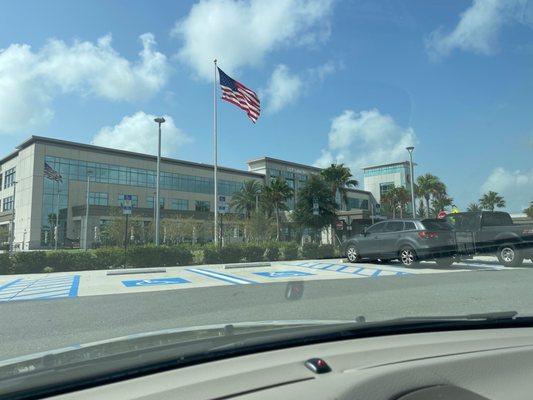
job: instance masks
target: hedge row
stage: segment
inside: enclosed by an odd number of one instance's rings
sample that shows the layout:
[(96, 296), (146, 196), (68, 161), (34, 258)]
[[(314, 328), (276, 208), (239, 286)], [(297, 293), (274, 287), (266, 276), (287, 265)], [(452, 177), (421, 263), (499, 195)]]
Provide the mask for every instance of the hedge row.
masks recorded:
[(17, 252), (11, 255), (4, 253), (0, 254), (0, 275), (68, 271), (96, 270), (126, 267), (130, 268), (147, 267), (158, 267), (182, 265), (228, 263), (287, 260), (292, 260), (300, 258), (314, 259), (329, 258), (340, 256), (339, 251), (331, 245), (321, 245), (310, 243), (299, 246), (294, 242), (278, 243), (274, 242), (261, 245), (251, 244), (230, 244), (218, 249), (213, 245), (147, 246), (131, 247), (125, 255), (123, 248), (107, 248), (85, 251), (43, 251)]

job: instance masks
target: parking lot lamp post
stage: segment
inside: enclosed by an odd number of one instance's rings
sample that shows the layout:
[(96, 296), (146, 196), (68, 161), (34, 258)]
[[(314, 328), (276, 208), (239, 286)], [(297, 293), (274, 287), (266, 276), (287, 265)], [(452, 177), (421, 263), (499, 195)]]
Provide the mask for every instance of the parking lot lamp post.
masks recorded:
[(156, 196), (155, 203), (154, 207), (156, 208), (155, 217), (156, 221), (155, 222), (155, 246), (159, 245), (159, 235), (160, 213), (159, 205), (160, 189), (160, 170), (161, 148), (161, 124), (165, 122), (165, 119), (162, 117), (158, 117), (153, 120), (158, 124), (158, 149), (157, 162), (156, 175), (157, 173), (156, 180)]
[(86, 224), (85, 231), (85, 235), (84, 248), (86, 252), (88, 249), (89, 227), (89, 208), (90, 186), (90, 177), (92, 173), (92, 171), (87, 171), (87, 175), (86, 196), (86, 213), (85, 218)]
[(414, 183), (414, 174), (413, 159), (412, 154), (414, 150), (414, 146), (410, 146), (405, 149), (409, 152), (410, 160), (410, 173), (411, 177), (410, 182), (411, 193), (412, 211), (412, 218), (416, 218), (416, 206), (415, 202)]

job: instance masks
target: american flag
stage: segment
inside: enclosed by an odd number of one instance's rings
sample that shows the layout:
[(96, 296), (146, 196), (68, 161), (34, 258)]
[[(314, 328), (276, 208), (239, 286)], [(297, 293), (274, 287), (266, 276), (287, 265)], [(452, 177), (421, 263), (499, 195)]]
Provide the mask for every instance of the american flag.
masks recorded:
[(245, 111), (250, 119), (255, 123), (259, 117), (260, 113), (260, 101), (256, 93), (230, 77), (219, 68), (218, 68), (222, 93), (222, 99), (235, 105)]
[(59, 172), (55, 171), (49, 164), (45, 162), (44, 171), (44, 176), (54, 181), (63, 183), (62, 182), (62, 177)]

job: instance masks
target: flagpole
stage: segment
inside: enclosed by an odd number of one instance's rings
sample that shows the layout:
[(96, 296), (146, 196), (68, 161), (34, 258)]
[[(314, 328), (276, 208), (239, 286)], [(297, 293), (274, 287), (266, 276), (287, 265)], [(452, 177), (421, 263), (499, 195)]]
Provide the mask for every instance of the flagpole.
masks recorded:
[(213, 147), (214, 169), (214, 240), (215, 244), (218, 244), (218, 187), (217, 183), (218, 155), (217, 132), (217, 86), (217, 61), (218, 60), (214, 59), (214, 70), (213, 93)]
[(60, 208), (59, 204), (60, 200), (60, 192), (59, 181), (57, 181), (57, 208), (56, 217), (55, 236), (55, 244), (54, 249), (57, 250), (58, 248), (58, 242), (59, 228), (58, 223), (59, 225), (59, 212)]

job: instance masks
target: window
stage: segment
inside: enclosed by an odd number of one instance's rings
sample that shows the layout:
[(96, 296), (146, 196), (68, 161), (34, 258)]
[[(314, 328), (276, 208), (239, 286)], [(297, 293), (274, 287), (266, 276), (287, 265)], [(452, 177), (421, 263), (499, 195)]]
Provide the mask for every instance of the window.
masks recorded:
[(210, 211), (210, 202), (208, 201), (196, 201), (195, 204), (195, 210), (198, 211), (206, 212)]
[(358, 209), (360, 208), (360, 199), (356, 198), (348, 198), (347, 205), (347, 210)]
[(14, 185), (15, 181), (15, 167), (12, 168), (7, 170), (6, 171), (4, 175), (4, 189), (8, 188)]
[(3, 176), (0, 172), (0, 192), (2, 189), (2, 180)]
[(405, 222), (404, 225), (404, 230), (416, 230), (416, 226), (415, 226), (414, 222)]
[(93, 205), (108, 206), (108, 193), (100, 192), (90, 192), (89, 195), (89, 205)]
[(189, 209), (189, 201), (185, 199), (172, 199), (171, 202), (171, 208), (172, 210), (176, 210), (185, 211)]
[[(147, 207), (152, 209), (154, 208), (155, 198), (156, 197), (150, 196), (148, 197), (147, 198)], [(165, 206), (165, 199), (164, 197), (160, 197), (159, 200), (160, 208), (164, 208)]]
[(379, 233), (384, 231), (385, 229), (386, 224), (385, 222), (381, 222), (374, 225), (373, 225), (366, 230), (367, 233)]
[(13, 196), (10, 196), (5, 198), (4, 197), (3, 202), (2, 211), (9, 211), (13, 209), (14, 202), (13, 201)]
[(381, 183), (380, 186), (380, 196), (382, 197), (392, 189), (395, 187), (394, 183), (392, 182), (388, 182), (386, 183)]
[[(131, 195), (131, 200), (133, 208), (134, 207), (138, 207), (138, 196), (136, 195)], [(122, 206), (124, 198), (124, 194), (120, 194), (118, 197), (118, 205), (121, 206)]]
[(509, 226), (514, 224), (509, 214), (500, 212), (492, 212), (488, 213), (482, 213), (482, 226)]
[(399, 232), (403, 230), (404, 229), (404, 225), (403, 222), (397, 221), (388, 221), (386, 225), (385, 232)]

